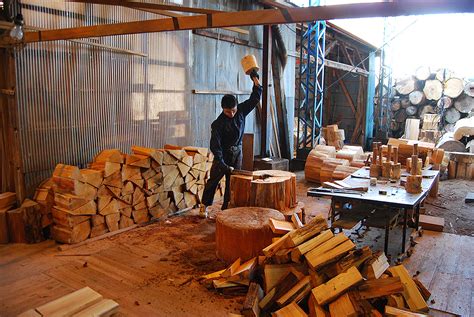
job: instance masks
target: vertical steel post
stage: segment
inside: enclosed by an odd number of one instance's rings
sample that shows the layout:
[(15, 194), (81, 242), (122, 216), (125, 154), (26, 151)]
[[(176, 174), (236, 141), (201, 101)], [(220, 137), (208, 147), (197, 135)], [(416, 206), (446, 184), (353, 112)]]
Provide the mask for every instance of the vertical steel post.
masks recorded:
[(267, 142), (268, 136), (268, 122), (267, 118), (268, 110), (269, 99), (271, 96), (269, 93), (269, 82), (271, 74), (270, 75), (271, 51), (271, 44), (272, 38), (270, 25), (263, 25), (263, 50), (262, 73), (262, 81), (263, 89), (262, 102), (261, 125), (261, 157), (269, 157), (269, 142)]

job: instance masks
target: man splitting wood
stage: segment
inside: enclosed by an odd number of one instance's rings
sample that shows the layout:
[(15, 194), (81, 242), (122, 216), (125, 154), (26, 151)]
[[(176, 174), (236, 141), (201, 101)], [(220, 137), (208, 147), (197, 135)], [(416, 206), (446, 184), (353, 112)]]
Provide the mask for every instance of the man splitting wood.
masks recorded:
[(211, 125), (211, 131), (210, 148), (214, 156), (214, 158), (210, 172), (210, 177), (207, 181), (201, 200), (200, 213), (200, 217), (207, 217), (207, 206), (212, 205), (216, 189), (223, 176), (226, 176), (226, 185), (222, 210), (227, 209), (230, 198), (230, 176), (233, 170), (241, 168), (242, 160), (242, 142), (245, 126), (245, 118), (255, 107), (259, 103), (263, 88), (260, 86), (258, 73), (255, 70), (250, 73), (250, 77), (254, 83), (251, 94), (249, 99), (239, 104), (235, 96), (228, 94), (224, 95), (221, 101), (222, 112), (218, 117)]

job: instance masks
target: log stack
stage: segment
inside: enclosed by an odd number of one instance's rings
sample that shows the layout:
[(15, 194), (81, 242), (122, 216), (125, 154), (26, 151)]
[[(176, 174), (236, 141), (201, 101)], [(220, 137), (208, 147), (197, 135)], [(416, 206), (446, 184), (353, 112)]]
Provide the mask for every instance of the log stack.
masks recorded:
[(328, 181), (340, 180), (345, 178), (365, 165), (366, 156), (363, 151), (362, 147), (346, 145), (337, 151), (334, 146), (317, 145), (308, 155), (305, 165), (305, 178), (307, 181), (321, 183)]
[[(132, 146), (132, 154), (125, 154), (117, 149), (107, 149), (99, 153), (89, 165), (87, 169), (80, 169), (75, 166), (57, 164), (50, 182), (43, 183), (37, 190), (35, 197), (40, 206), (43, 225), (47, 225), (48, 214), (50, 215), (54, 224), (51, 231), (53, 239), (63, 243), (76, 243), (137, 224), (142, 224), (154, 219), (159, 219), (179, 210), (195, 207), (200, 201), (213, 159), (212, 155), (206, 148), (182, 147), (168, 145), (161, 149)], [(224, 189), (221, 183), (216, 194), (218, 198), (223, 195)]]
[(449, 132), (453, 132), (454, 124), (460, 119), (469, 116), (474, 110), (474, 86), (473, 82), (465, 82), (463, 79), (454, 77), (453, 73), (446, 69), (442, 69), (432, 73), (427, 67), (422, 67), (416, 71), (415, 76), (410, 77), (397, 81), (395, 85), (395, 96), (391, 104), (391, 122), (390, 124), (391, 136), (396, 137), (401, 137), (405, 132), (405, 123), (407, 118), (416, 119), (420, 119), (420, 138), (424, 141), (436, 143), (441, 135), (440, 130), (442, 133)]
[(431, 295), (429, 291), (401, 265), (390, 267), (384, 252), (374, 252), (368, 247), (357, 249), (355, 244), (343, 233), (335, 234), (329, 229), (323, 215), (318, 215), (303, 227), (292, 229), (262, 250), (263, 256), (254, 257), (245, 262), (238, 259), (225, 269), (199, 277), (201, 282), (209, 288), (217, 290), (225, 294), (238, 294), (247, 293), (241, 312), (245, 316), (325, 316), (381, 316), (386, 313), (398, 312), (397, 316), (429, 316), (422, 313), (429, 311), (427, 301)]

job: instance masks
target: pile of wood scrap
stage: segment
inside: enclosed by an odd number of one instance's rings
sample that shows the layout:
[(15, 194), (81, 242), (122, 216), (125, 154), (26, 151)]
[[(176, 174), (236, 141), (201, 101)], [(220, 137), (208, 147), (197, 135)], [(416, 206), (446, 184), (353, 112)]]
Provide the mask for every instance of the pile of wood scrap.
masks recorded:
[(44, 316), (75, 316), (79, 317), (94, 316), (110, 316), (118, 312), (120, 306), (116, 302), (110, 299), (104, 299), (102, 295), (88, 287), (85, 287), (74, 292), (61, 297), (45, 304), (29, 310), (17, 316), (20, 317), (35, 316), (39, 317)]
[(322, 132), (324, 140), (325, 140), (327, 145), (332, 146), (339, 150), (340, 149), (344, 146), (345, 134), (343, 129), (339, 129), (337, 125), (329, 125), (325, 127), (324, 126)]
[[(212, 156), (206, 148), (168, 146), (163, 149), (156, 149), (132, 146), (132, 154), (125, 154), (117, 149), (105, 149), (97, 155), (87, 169), (80, 169), (75, 166), (60, 164), (56, 166), (51, 180), (44, 183), (38, 189), (35, 196), (43, 214), (50, 212), (54, 224), (51, 231), (54, 240), (65, 243), (76, 243), (111, 232), (147, 222), (153, 219), (159, 219), (177, 211), (195, 207), (200, 201), (205, 184), (210, 172)], [(220, 186), (216, 196), (222, 196), (224, 189)]]
[[(395, 137), (400, 137), (407, 132), (405, 125), (407, 118), (416, 118), (420, 119), (422, 130), (421, 131), (421, 137), (432, 142), (436, 142), (439, 135), (438, 131), (447, 132), (454, 132), (454, 126), (458, 120), (469, 115), (470, 112), (474, 110), (474, 83), (465, 81), (461, 78), (455, 77), (452, 72), (446, 69), (441, 69), (435, 72), (431, 72), (429, 68), (421, 67), (417, 70), (415, 75), (396, 82), (395, 89), (396, 94), (391, 104), (391, 121), (390, 125), (391, 135)], [(429, 114), (434, 116), (425, 116)], [(428, 119), (429, 122), (424, 122)]]
[(18, 206), (16, 194), (11, 192), (8, 192), (0, 194), (0, 243), (6, 243), (10, 242), (17, 243), (36, 243), (44, 240), (42, 221), (39, 204), (29, 199), (24, 200), (22, 204)]
[(322, 183), (327, 181), (342, 180), (365, 165), (365, 161), (367, 157), (364, 153), (362, 147), (345, 145), (340, 150), (336, 150), (335, 146), (317, 145), (308, 155), (305, 165), (305, 180), (313, 182)]
[(285, 316), (381, 316), (396, 310), (404, 311), (408, 315), (428, 311), (427, 301), (430, 296), (429, 291), (417, 280), (411, 277), (403, 265), (390, 267), (384, 252), (374, 252), (368, 247), (357, 249), (355, 244), (343, 233), (334, 234), (328, 227), (325, 218), (319, 214), (307, 224), (299, 228), (290, 223), (286, 226), (289, 231), (262, 250), (263, 255), (242, 264), (238, 260), (226, 269), (200, 277), (205, 284), (225, 293), (241, 292), (248, 288), (247, 294), (242, 311), (243, 316)]

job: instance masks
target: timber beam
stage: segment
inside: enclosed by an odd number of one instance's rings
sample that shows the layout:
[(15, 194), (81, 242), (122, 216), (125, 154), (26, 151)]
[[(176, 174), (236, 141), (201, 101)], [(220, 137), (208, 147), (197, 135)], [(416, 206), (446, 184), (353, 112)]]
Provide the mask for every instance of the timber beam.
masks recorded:
[[(144, 33), (174, 31), (210, 28), (219, 28), (241, 26), (264, 25), (307, 22), (320, 20), (398, 16), (427, 14), (460, 13), (474, 12), (474, 7), (471, 0), (414, 0), (412, 1), (404, 1), (348, 4), (300, 8), (296, 8), (227, 12), (151, 20), (81, 27), (31, 32), (25, 34), (23, 42), (26, 43), (94, 37)], [(3, 40), (3, 44), (14, 44), (15, 42), (4, 43), (12, 40)]]

